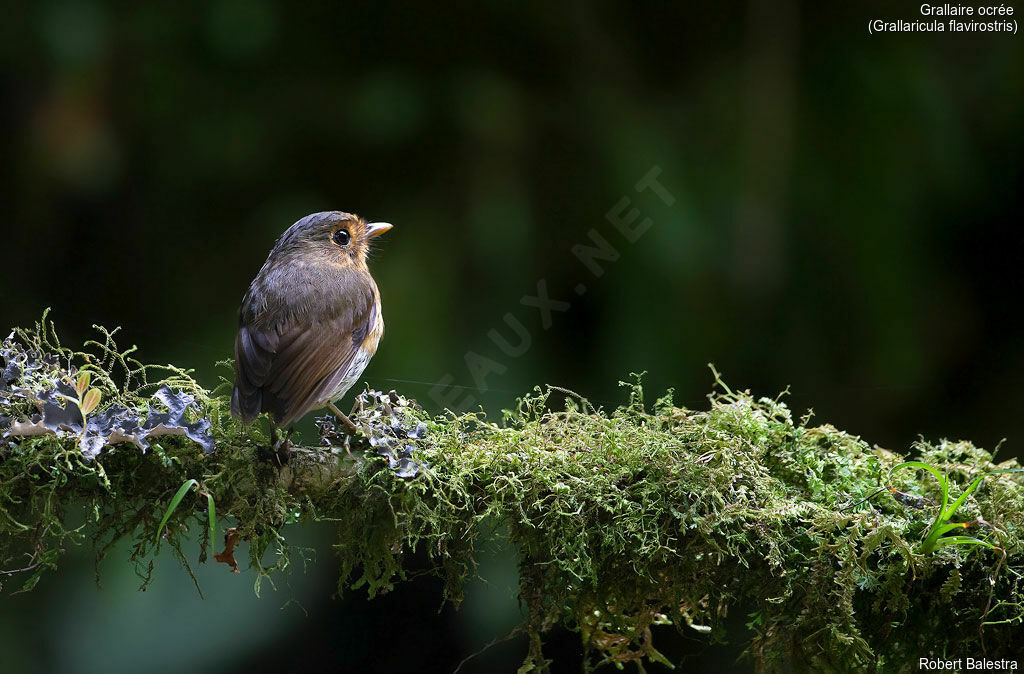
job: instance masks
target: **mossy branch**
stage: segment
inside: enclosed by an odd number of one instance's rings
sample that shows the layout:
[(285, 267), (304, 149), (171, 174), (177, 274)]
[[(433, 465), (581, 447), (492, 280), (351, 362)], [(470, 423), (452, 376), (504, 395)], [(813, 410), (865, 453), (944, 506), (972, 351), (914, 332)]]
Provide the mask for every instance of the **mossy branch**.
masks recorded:
[[(784, 401), (731, 391), (719, 379), (705, 411), (675, 407), (669, 394), (647, 406), (638, 380), (628, 384), (629, 404), (607, 412), (560, 388), (537, 389), (495, 423), (481, 414), (432, 416), (404, 404), (400, 416), (382, 416), (381, 404), (367, 405), (355, 418), (366, 429), (380, 428), (381, 418), (403, 429), (425, 424), (426, 432), (409, 432), (415, 470), (399, 471), (364, 440), (341, 446), (295, 447), (282, 467), (259, 423), (244, 429), (228, 416), (227, 384), (207, 392), (179, 367), (147, 367), (117, 349), (111, 332), (79, 354), (63, 348), (44, 319), (35, 329), (19, 331), (15, 341), (46, 366), (6, 376), (0, 396), (0, 423), (9, 426), (40, 411), (36, 394), (64, 377), (72, 387), (87, 370), (100, 398), (96, 415), (117, 405), (142, 414), (159, 406), (152, 395), (163, 385), (194, 398), (185, 421), (208, 422), (215, 449), (209, 454), (187, 435), (152, 437), (147, 450), (123, 440), (90, 457), (81, 444), (83, 431), (6, 436), (0, 449), (0, 577), (19, 581), (15, 589), (30, 590), (45, 569), (55, 569), (66, 546), (92, 539), (101, 557), (120, 539), (131, 541), (130, 561), (148, 583), (157, 545), (169, 545), (188, 568), (182, 545), (194, 536), (207, 559), (209, 504), (213, 502), (229, 547), (216, 558), (231, 565), (234, 545), (246, 544), (258, 579), (289, 565), (288, 525), (309, 520), (336, 521), (341, 591), (364, 587), (371, 597), (404, 580), (409, 552), (422, 548), (455, 605), (474, 566), (475, 549), (486, 536), (505, 535), (520, 557), (520, 590), (531, 647), (522, 671), (546, 669), (540, 635), (557, 622), (579, 632), (590, 666), (672, 660), (653, 645), (660, 624), (712, 640), (725, 638), (723, 619), (730, 610), (749, 613), (747, 652), (760, 670), (893, 671), (929, 656), (1010, 657), (1024, 616), (1024, 481), (1014, 460), (995, 465), (992, 454), (967, 442), (917, 443), (914, 457), (947, 478), (945, 484), (913, 466), (889, 473), (905, 458), (827, 425), (795, 419)], [(982, 545), (943, 544), (934, 531), (949, 531), (952, 516)], [(263, 566), (269, 548), (277, 552), (273, 566)], [(190, 479), (175, 507), (167, 506)]]

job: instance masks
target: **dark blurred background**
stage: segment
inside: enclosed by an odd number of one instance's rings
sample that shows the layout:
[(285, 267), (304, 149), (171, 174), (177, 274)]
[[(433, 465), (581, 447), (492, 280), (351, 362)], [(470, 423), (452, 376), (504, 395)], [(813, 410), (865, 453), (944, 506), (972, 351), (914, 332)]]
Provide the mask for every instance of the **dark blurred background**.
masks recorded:
[[(262, 0), (131, 4), (93, 0), (41, 0), (7, 7), (0, 27), (2, 154), (0, 166), (0, 325), (29, 325), (48, 305), (67, 344), (90, 337), (92, 323), (123, 327), (122, 342), (138, 344), (143, 360), (191, 367), (209, 388), (231, 372), (213, 364), (230, 357), (238, 302), (279, 233), (307, 212), (339, 208), (395, 224), (370, 263), (382, 293), (388, 332), (365, 378), (373, 388), (396, 388), (431, 407), (480, 405), (493, 414), (538, 383), (564, 384), (609, 407), (624, 401), (617, 380), (643, 370), (651, 400), (671, 386), (683, 406), (704, 407), (712, 360), (732, 386), (771, 396), (791, 385), (791, 407), (892, 449), (906, 450), (916, 438), (966, 438), (990, 449), (1006, 436), (1000, 457), (1021, 456), (1024, 437), (1016, 420), (1024, 402), (1020, 203), (1024, 68), (1021, 37), (1002, 34), (866, 34), (869, 17), (920, 19), (916, 3), (807, 3), (767, 0), (727, 3), (490, 2), (443, 5), (287, 3)], [(89, 549), (76, 551), (30, 595), (3, 598), (0, 627), (3, 670), (69, 672), (446, 671), (517, 623), (515, 563), (507, 550), (490, 549), (461, 611), (442, 606), (439, 585), (421, 578), (369, 603), (358, 590), (337, 601), (329, 524), (294, 528), (291, 536), (317, 549), (318, 562), (254, 597), (251, 575), (199, 568), (205, 601), (169, 556), (160, 557), (155, 582), (142, 594), (121, 547), (108, 556), (97, 588)], [(664, 633), (661, 649), (690, 670), (747, 671), (738, 650)], [(463, 672), (514, 671), (526, 650), (521, 637), (499, 644), (464, 666)], [(572, 253), (574, 245), (594, 245), (592, 229), (617, 251), (598, 277)], [(548, 645), (557, 671), (577, 671), (580, 655), (575, 636), (556, 632)], [(510, 358), (487, 335), (494, 328), (515, 344), (507, 313), (527, 329), (531, 347)], [(538, 296), (538, 283), (569, 308), (552, 312), (549, 328), (524, 296)], [(632, 217), (653, 223), (631, 243), (606, 216)], [(635, 187), (653, 169), (662, 192)]]

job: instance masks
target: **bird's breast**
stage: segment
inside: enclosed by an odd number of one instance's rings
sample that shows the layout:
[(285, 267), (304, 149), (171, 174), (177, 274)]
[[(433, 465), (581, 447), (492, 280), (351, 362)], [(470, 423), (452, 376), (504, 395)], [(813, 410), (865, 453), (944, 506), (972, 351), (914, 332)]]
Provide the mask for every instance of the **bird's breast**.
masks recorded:
[(356, 350), (344, 375), (336, 388), (325, 398), (324, 402), (336, 400), (342, 397), (352, 386), (356, 384), (375, 353), (384, 332), (384, 324), (379, 296), (374, 292), (376, 307), (374, 313), (374, 322), (360, 346)]
[(375, 291), (375, 300), (376, 306), (374, 323), (367, 337), (367, 345), (372, 347), (372, 351), (376, 351), (379, 342), (383, 335), (384, 329), (384, 325), (382, 307), (379, 296)]

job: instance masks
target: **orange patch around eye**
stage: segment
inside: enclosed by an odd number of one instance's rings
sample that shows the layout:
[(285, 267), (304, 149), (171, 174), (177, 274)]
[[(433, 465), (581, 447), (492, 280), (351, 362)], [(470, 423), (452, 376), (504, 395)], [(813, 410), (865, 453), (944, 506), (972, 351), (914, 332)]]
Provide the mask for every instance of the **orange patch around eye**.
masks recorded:
[(341, 246), (334, 238), (336, 233), (340, 230), (344, 230), (348, 233), (349, 237), (349, 242), (351, 242), (352, 238), (351, 230), (347, 224), (341, 224), (343, 225), (338, 225), (332, 228), (330, 234), (329, 239), (333, 244)]

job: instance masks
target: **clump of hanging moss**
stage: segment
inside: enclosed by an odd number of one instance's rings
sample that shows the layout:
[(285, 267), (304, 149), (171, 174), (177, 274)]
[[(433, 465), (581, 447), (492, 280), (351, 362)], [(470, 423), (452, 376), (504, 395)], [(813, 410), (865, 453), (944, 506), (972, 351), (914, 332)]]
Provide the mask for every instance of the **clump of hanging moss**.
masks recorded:
[[(0, 558), (7, 568), (24, 568), (22, 587), (32, 587), (43, 570), (56, 568), (63, 547), (92, 539), (102, 555), (114, 541), (126, 537), (133, 542), (131, 561), (147, 582), (156, 545), (169, 545), (189, 569), (182, 547), (189, 535), (201, 537), (203, 562), (210, 548), (207, 521), (234, 520), (219, 560), (231, 563), (233, 546), (248, 544), (253, 570), (262, 577), (289, 565), (288, 523), (321, 518), (337, 522), (341, 591), (364, 587), (371, 597), (400, 583), (411, 550), (425, 549), (450, 601), (458, 604), (480, 541), (503, 531), (519, 554), (521, 595), (531, 647), (523, 671), (546, 669), (541, 638), (546, 629), (560, 623), (580, 633), (589, 666), (672, 660), (656, 648), (656, 625), (666, 625), (711, 640), (724, 640), (727, 611), (753, 608), (747, 652), (761, 670), (849, 671), (909, 669), (921, 657), (1007, 657), (1019, 651), (1014, 639), (1024, 618), (1024, 480), (1019, 472), (992, 473), (956, 509), (951, 523), (988, 545), (944, 544), (925, 554), (920, 545), (944, 500), (940, 486), (926, 470), (894, 469), (904, 458), (827, 425), (811, 427), (809, 416), (796, 421), (784, 401), (731, 391), (719, 379), (705, 411), (676, 408), (669, 395), (647, 405), (639, 381), (629, 383), (630, 402), (610, 412), (560, 388), (537, 389), (496, 422), (477, 414), (430, 416), (397, 394), (365, 394), (355, 420), (369, 435), (342, 448), (330, 428), (320, 427), (329, 447), (293, 447), (284, 466), (257, 424), (244, 428), (230, 420), (225, 389), (206, 391), (177, 367), (155, 371), (117, 350), (110, 335), (83, 354), (62, 349), (44, 323), (17, 337), (31, 351), (95, 373), (105, 404), (145, 409), (163, 384), (194, 397), (188, 421), (208, 420), (215, 450), (209, 454), (185, 435), (167, 435), (144, 450), (127, 442), (106, 447), (90, 461), (68, 433), (5, 438), (0, 453)], [(1015, 460), (996, 465), (991, 453), (963, 441), (916, 444), (915, 457), (949, 478), (950, 503), (980, 474), (1018, 468)], [(0, 412), (13, 420), (32, 411), (27, 400), (16, 400)], [(199, 494), (186, 488), (177, 508), (167, 509), (174, 495), (191, 479)]]

